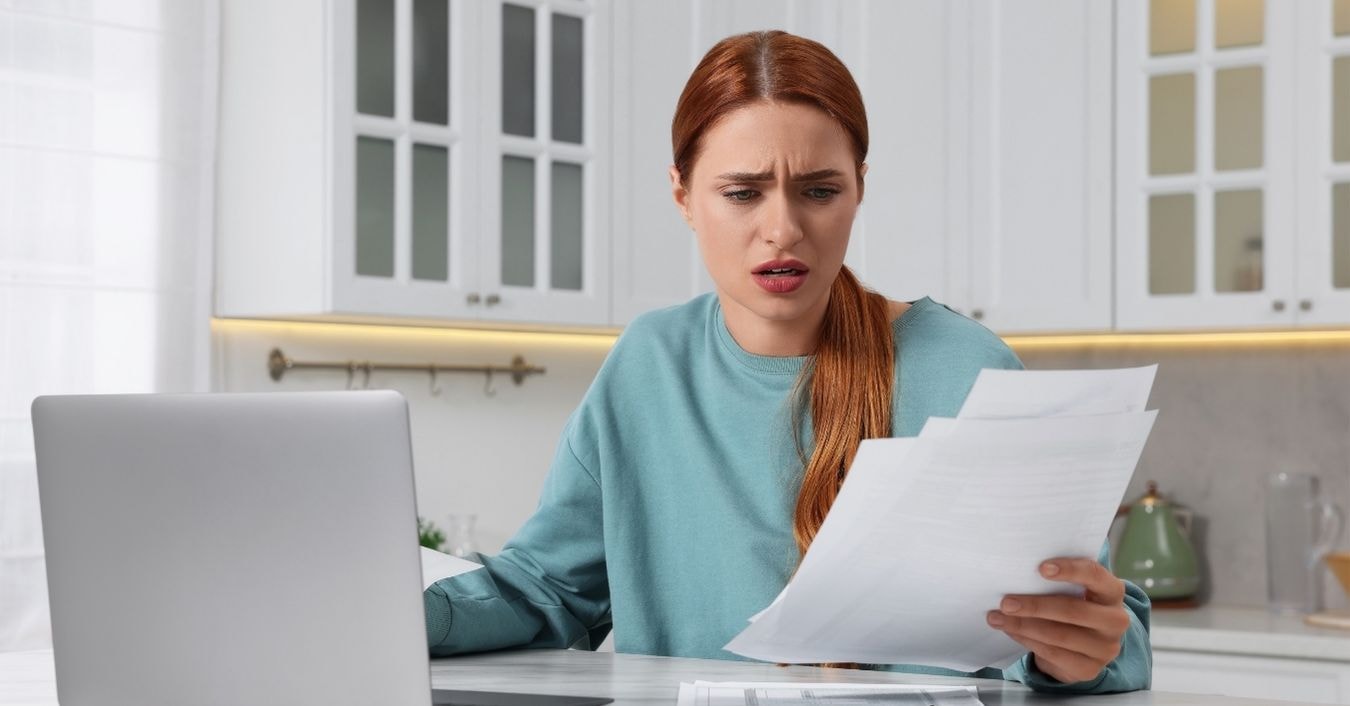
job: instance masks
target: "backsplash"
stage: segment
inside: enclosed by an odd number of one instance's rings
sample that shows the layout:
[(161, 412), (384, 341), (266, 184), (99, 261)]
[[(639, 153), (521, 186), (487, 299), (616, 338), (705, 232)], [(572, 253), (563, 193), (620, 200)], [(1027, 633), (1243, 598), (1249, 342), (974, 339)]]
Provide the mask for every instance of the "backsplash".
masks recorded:
[[(1350, 504), (1350, 344), (1152, 345), (1123, 345), (1104, 341), (1072, 348), (1018, 347), (1018, 352), (1029, 368), (1097, 368), (1160, 364), (1150, 404), (1161, 412), (1125, 500), (1142, 495), (1147, 480), (1156, 480), (1165, 496), (1195, 510), (1208, 601), (1229, 605), (1264, 605), (1266, 595), (1263, 496), (1266, 474), (1280, 470), (1318, 473), (1325, 493), (1344, 507)], [(481, 550), (495, 552), (532, 511), (562, 429), (612, 345), (611, 336), (570, 336), (298, 324), (218, 322), (213, 328), (214, 388), (223, 392), (340, 389), (346, 385), (345, 372), (295, 370), (278, 383), (267, 377), (266, 355), (275, 346), (297, 359), (506, 364), (517, 354), (549, 371), (518, 386), (498, 376), (495, 397), (485, 397), (483, 375), (441, 375), (441, 396), (431, 396), (429, 375), (375, 372), (371, 385), (398, 389), (409, 399), (420, 514), (442, 524), (449, 513), (476, 512)], [(1328, 576), (1326, 593), (1330, 607), (1345, 607), (1347, 599)]]
[[(1204, 568), (1205, 597), (1217, 604), (1262, 606), (1266, 600), (1264, 493), (1267, 474), (1278, 471), (1302, 471), (1319, 475), (1324, 494), (1345, 508), (1350, 501), (1350, 344), (1297, 344), (1187, 345), (1173, 347), (1096, 344), (1079, 348), (1047, 350), (1032, 345), (1017, 351), (1028, 368), (1101, 368), (1159, 364), (1149, 406), (1160, 413), (1124, 501), (1129, 503), (1144, 493), (1147, 480), (1156, 480), (1164, 496), (1193, 509), (1197, 517), (1197, 538)], [(1329, 607), (1343, 607), (1348, 603), (1340, 588), (1328, 575), (1324, 592)], [(1350, 546), (1343, 533), (1340, 546)]]

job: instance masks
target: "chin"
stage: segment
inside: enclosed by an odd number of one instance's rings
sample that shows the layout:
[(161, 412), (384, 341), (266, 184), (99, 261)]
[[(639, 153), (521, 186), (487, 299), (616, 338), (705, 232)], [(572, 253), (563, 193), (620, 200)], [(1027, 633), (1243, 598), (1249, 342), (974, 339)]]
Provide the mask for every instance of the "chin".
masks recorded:
[(806, 316), (823, 298), (828, 296), (828, 292), (811, 292), (799, 290), (788, 295), (778, 295), (766, 293), (752, 284), (753, 289), (736, 293), (732, 298), (745, 309), (764, 320), (779, 322), (787, 322)]

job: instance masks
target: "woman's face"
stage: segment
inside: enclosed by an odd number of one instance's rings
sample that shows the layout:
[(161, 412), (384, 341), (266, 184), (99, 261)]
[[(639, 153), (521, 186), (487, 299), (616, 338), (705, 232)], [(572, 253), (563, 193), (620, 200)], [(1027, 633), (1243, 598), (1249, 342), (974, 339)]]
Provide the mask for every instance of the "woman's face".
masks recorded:
[(760, 319), (782, 323), (823, 313), (834, 278), (842, 266), (854, 217), (862, 196), (862, 185), (857, 176), (851, 142), (841, 124), (820, 109), (802, 104), (761, 101), (731, 112), (703, 135), (700, 150), (682, 187), (677, 169), (670, 168), (675, 200), (697, 236), (703, 260), (727, 309), (733, 304)]

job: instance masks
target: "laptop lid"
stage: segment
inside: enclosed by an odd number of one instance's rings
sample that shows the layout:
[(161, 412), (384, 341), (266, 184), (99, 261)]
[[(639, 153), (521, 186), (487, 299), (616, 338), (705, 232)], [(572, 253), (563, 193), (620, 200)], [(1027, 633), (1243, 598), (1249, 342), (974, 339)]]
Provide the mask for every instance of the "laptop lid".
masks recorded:
[(407, 406), (396, 391), (248, 394), (59, 396), (37, 398), (32, 408), (59, 698), (63, 706), (282, 703), (332, 706), (381, 704), (427, 706), (430, 693)]

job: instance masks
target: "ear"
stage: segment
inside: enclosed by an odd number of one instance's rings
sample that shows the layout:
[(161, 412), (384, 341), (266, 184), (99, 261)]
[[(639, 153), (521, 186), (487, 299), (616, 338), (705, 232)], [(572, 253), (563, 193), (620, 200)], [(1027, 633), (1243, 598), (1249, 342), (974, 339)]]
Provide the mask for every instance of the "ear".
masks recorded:
[(864, 177), (868, 169), (868, 164), (864, 163), (859, 167), (857, 180), (858, 184), (858, 202), (861, 203), (863, 199), (863, 195), (865, 190), (865, 184)]
[(692, 220), (689, 205), (689, 194), (681, 182), (681, 174), (675, 166), (671, 165), (668, 172), (671, 183), (672, 195), (675, 202), (684, 220), (692, 229)]

